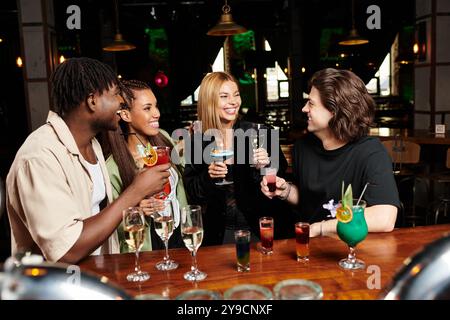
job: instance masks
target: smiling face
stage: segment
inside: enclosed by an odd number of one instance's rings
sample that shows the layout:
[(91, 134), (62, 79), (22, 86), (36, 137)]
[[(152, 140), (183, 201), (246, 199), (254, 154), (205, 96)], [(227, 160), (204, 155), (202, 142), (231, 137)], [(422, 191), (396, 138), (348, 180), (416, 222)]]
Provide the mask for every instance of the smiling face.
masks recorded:
[(152, 91), (148, 89), (141, 90), (132, 90), (135, 97), (129, 110), (123, 110), (121, 114), (122, 118), (128, 125), (131, 133), (135, 133), (141, 136), (156, 136), (159, 132), (159, 123), (160, 113), (157, 104), (156, 98)]
[(225, 81), (220, 88), (219, 93), (218, 99), (217, 110), (221, 123), (226, 127), (231, 127), (236, 119), (241, 105), (241, 99), (238, 87), (236, 83), (232, 81)]
[(306, 113), (308, 117), (308, 131), (314, 133), (317, 137), (330, 134), (331, 130), (329, 126), (329, 122), (333, 117), (333, 113), (328, 110), (323, 104), (320, 97), (319, 91), (313, 86), (309, 95), (308, 100), (304, 107), (302, 108), (302, 112)]

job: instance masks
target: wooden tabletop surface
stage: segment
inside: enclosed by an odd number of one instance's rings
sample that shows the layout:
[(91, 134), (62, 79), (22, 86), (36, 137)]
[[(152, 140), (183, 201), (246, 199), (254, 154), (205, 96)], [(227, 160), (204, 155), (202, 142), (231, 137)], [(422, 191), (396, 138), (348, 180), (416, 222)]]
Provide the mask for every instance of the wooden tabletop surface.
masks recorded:
[[(316, 282), (322, 286), (324, 294), (323, 299), (377, 299), (382, 291), (402, 265), (405, 259), (419, 250), (425, 245), (439, 238), (450, 231), (450, 225), (433, 226), (397, 229), (390, 233), (371, 233), (357, 248), (357, 256), (366, 262), (367, 269), (353, 272), (342, 270), (336, 263), (348, 253), (347, 245), (336, 237), (311, 238), (310, 243), (310, 261), (305, 264), (297, 262), (295, 258), (295, 239), (278, 240), (274, 241), (274, 254), (269, 256), (262, 255), (258, 250), (259, 243), (251, 246), (251, 271), (247, 273), (240, 273), (236, 271), (235, 245), (200, 247), (198, 251), (198, 268), (208, 274), (207, 279), (193, 284), (183, 279), (183, 274), (190, 269), (191, 257), (186, 248), (170, 249), (170, 256), (179, 263), (178, 269), (167, 272), (155, 270), (155, 264), (162, 259), (164, 251), (145, 252), (141, 254), (141, 268), (151, 274), (150, 280), (142, 283), (131, 283), (126, 281), (126, 275), (134, 269), (134, 254), (107, 255), (89, 257), (80, 264), (82, 271), (90, 271), (108, 278), (126, 290), (132, 296), (149, 293), (159, 294), (173, 299), (184, 291), (195, 288), (216, 290), (222, 293), (227, 289), (239, 284), (250, 283), (263, 285), (270, 289), (279, 281), (292, 278), (308, 279)], [(380, 282), (377, 282), (377, 275), (380, 275)]]

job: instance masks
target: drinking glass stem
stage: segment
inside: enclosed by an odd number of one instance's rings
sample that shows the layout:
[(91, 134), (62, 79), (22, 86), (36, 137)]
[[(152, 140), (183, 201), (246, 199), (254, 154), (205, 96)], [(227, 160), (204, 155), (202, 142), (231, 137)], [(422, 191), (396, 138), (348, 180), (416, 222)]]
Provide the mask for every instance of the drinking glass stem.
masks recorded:
[(168, 246), (168, 240), (167, 238), (164, 242), (165, 247), (165, 251), (164, 262), (167, 263), (169, 259)]
[(135, 261), (135, 271), (136, 273), (140, 273), (141, 272), (139, 262), (139, 250), (136, 250), (135, 253), (136, 258)]
[(196, 250), (194, 250), (191, 252), (192, 258), (192, 263), (191, 270), (195, 273), (197, 273), (198, 270), (197, 267)]
[(350, 251), (348, 255), (348, 260), (352, 262), (350, 263), (354, 263), (356, 262), (356, 258), (355, 249), (353, 247), (349, 246)]

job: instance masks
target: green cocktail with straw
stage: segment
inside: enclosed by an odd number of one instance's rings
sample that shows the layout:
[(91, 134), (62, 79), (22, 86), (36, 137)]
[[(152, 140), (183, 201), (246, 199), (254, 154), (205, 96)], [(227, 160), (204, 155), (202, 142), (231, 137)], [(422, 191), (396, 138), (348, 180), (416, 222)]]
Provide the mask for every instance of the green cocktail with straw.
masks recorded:
[(350, 250), (347, 258), (339, 261), (339, 265), (343, 268), (352, 270), (365, 268), (365, 264), (362, 260), (356, 259), (355, 249), (356, 245), (365, 239), (368, 233), (368, 227), (365, 218), (364, 211), (367, 204), (364, 200), (361, 200), (362, 196), (358, 199), (352, 199), (352, 192), (350, 184), (340, 202), (340, 206), (336, 209), (336, 217), (338, 221), (337, 226), (337, 233), (340, 239), (348, 245)]

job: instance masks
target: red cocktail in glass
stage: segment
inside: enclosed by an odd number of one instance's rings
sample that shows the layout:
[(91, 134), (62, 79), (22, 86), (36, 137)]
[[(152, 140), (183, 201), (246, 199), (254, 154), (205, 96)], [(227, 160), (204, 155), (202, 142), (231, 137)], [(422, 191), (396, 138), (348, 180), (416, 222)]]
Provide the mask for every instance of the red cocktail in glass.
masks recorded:
[[(170, 161), (170, 147), (162, 146), (155, 146), (152, 148), (156, 151), (157, 159), (155, 165), (159, 165), (169, 163)], [(165, 184), (165, 185), (162, 192), (159, 193), (154, 196), (157, 199), (166, 199), (169, 195), (171, 191), (171, 189), (170, 182), (169, 182)]]
[(273, 252), (273, 247), (274, 225), (274, 221), (272, 217), (263, 217), (259, 219), (260, 230), (261, 248), (261, 252), (264, 254), (272, 254)]
[(309, 231), (310, 227), (309, 223), (299, 222), (295, 224), (296, 242), (296, 249), (297, 261), (308, 261), (309, 259)]

